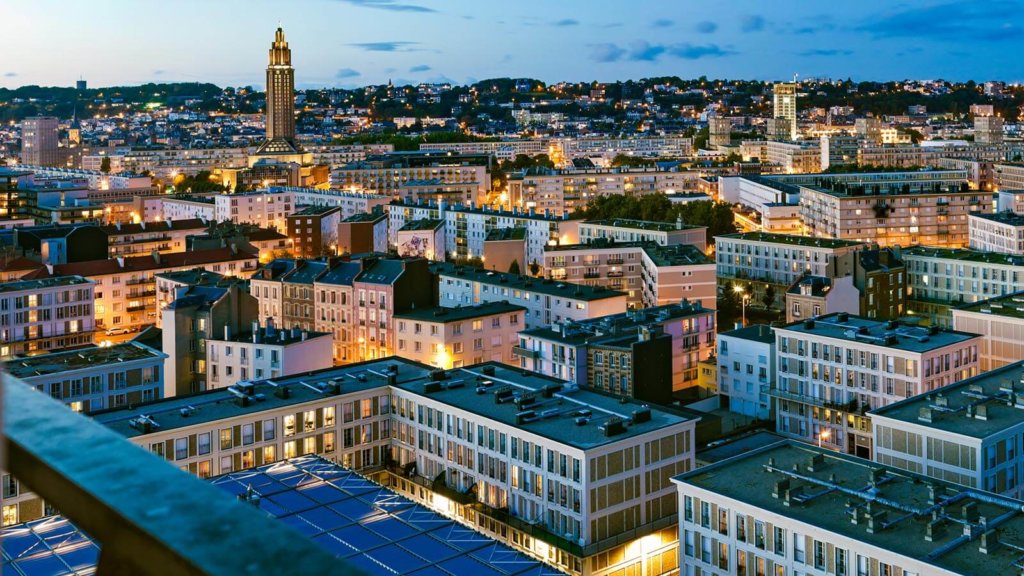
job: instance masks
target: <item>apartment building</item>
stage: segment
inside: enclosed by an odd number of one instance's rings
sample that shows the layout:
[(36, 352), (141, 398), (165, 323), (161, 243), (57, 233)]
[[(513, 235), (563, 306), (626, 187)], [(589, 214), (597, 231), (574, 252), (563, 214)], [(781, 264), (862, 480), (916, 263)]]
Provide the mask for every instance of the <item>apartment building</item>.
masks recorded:
[(578, 226), (579, 243), (588, 244), (599, 238), (603, 238), (613, 242), (653, 242), (662, 246), (685, 244), (692, 245), (705, 252), (707, 246), (707, 226), (688, 225), (679, 220), (674, 224), (661, 222), (625, 219), (616, 219), (612, 220), (590, 220), (580, 222)]
[(817, 276), (805, 276), (792, 285), (785, 294), (786, 323), (838, 312), (845, 312), (853, 314), (861, 314), (861, 294), (854, 284), (852, 276), (833, 278)]
[(804, 275), (809, 275), (835, 278), (853, 274), (855, 253), (868, 247), (863, 242), (757, 232), (748, 232), (715, 237), (717, 274), (720, 279), (743, 280), (755, 280), (789, 287)]
[[(226, 283), (216, 276), (211, 278), (195, 270), (171, 273), (174, 285), (170, 302), (160, 307), (161, 349), (170, 356), (165, 368), (163, 397), (197, 393), (208, 389), (208, 359), (206, 341), (239, 333), (256, 320), (257, 302), (240, 283)], [(158, 278), (158, 292), (169, 279), (161, 274)]]
[(322, 256), (333, 256), (339, 253), (338, 237), (339, 225), (341, 221), (341, 209), (337, 207), (321, 206), (307, 206), (286, 217), (287, 223), (286, 229), (288, 236), (292, 242), (293, 251), (296, 256), (303, 258), (314, 258)]
[(165, 221), (188, 220), (200, 219), (210, 221), (217, 221), (216, 207), (214, 198), (204, 196), (179, 195), (160, 198), (160, 219)]
[(95, 283), (81, 276), (58, 276), (39, 280), (11, 281), (0, 283), (0, 358), (8, 359), (19, 356), (28, 356), (92, 344), (95, 325), (93, 304)]
[(388, 249), (388, 221), (387, 214), (382, 210), (375, 210), (369, 213), (355, 214), (344, 219), (339, 223), (338, 234), (338, 254), (358, 254), (370, 252), (385, 253)]
[(218, 222), (229, 221), (236, 223), (246, 223), (282, 231), (287, 231), (287, 217), (293, 212), (296, 202), (294, 193), (282, 188), (230, 194), (218, 194), (213, 197), (214, 205), (214, 220)]
[(651, 242), (632, 242), (618, 243), (602, 238), (588, 244), (556, 245), (547, 247), (544, 258), (544, 270), (551, 279), (580, 285), (597, 286), (626, 292), (628, 306), (641, 308), (677, 302), (684, 298), (702, 301), (713, 308), (717, 297), (715, 263), (695, 246), (686, 244), (664, 246)]
[(924, 245), (956, 248), (968, 245), (968, 216), (973, 213), (991, 210), (991, 199), (985, 194), (968, 188), (965, 182), (958, 186), (943, 187), (937, 184), (916, 189), (909, 184), (888, 187), (880, 185), (844, 185), (833, 183), (829, 187), (804, 185), (800, 187), (800, 213), (808, 236), (876, 243), (882, 247)]
[(762, 447), (677, 477), (681, 513), (679, 533), (681, 574), (801, 574), (939, 576), (1012, 572), (1024, 523), (1019, 511), (1022, 502), (792, 441)]
[(625, 312), (627, 305), (627, 297), (625, 293), (594, 286), (575, 285), (565, 282), (453, 265), (449, 263), (432, 263), (431, 269), (438, 279), (438, 305), (450, 307), (474, 305), (486, 302), (506, 301), (527, 308), (524, 316), (525, 326), (530, 328), (550, 325), (566, 319), (577, 321)]
[(392, 202), (388, 208), (388, 218), (389, 244), (396, 245), (397, 232), (410, 222), (418, 220), (439, 220), (444, 222), (445, 236), (445, 251), (448, 255), (461, 258), (482, 257), (488, 236), (492, 231), (508, 228), (521, 228), (525, 230), (525, 263), (521, 263), (522, 271), (534, 263), (543, 266), (545, 247), (554, 244), (574, 244), (579, 242), (578, 226), (580, 221), (565, 217), (531, 211), (478, 208), (471, 206), (450, 206), (443, 202), (433, 204)]
[(1024, 255), (1024, 216), (1011, 212), (999, 212), (994, 214), (984, 213), (973, 213), (968, 217), (969, 247), (974, 250), (985, 252), (994, 252), (1020, 256)]
[(777, 367), (776, 381), (768, 393), (776, 399), (776, 431), (781, 434), (859, 456), (870, 457), (872, 450), (870, 419), (868, 412), (909, 397), (938, 390), (950, 384), (978, 374), (981, 337), (976, 334), (905, 325), (893, 321), (881, 322), (843, 313), (838, 313), (775, 328)]
[(208, 271), (202, 268), (193, 268), (193, 269), (162, 273), (154, 275), (156, 287), (157, 308), (158, 310), (156, 328), (162, 328), (162, 311), (181, 294), (182, 290), (194, 286), (229, 288), (238, 284), (243, 291), (248, 291), (248, 278), (243, 279), (237, 276), (230, 276)]
[(395, 353), (405, 358), (441, 369), (458, 368), (487, 361), (517, 364), (519, 360), (512, 350), (518, 343), (518, 332), (524, 327), (526, 307), (501, 302), (488, 302), (472, 306), (415, 308), (394, 314), (395, 338)]
[(996, 369), (1009, 364), (1024, 360), (1024, 293), (1018, 292), (952, 308), (952, 327), (956, 330), (980, 334), (982, 338), (980, 348), (980, 367), (983, 372)]
[[(630, 341), (640, 341), (641, 333), (666, 334), (671, 338), (670, 360), (658, 359), (661, 363), (671, 365), (671, 378), (670, 393), (691, 391), (700, 381), (699, 364), (715, 355), (716, 316), (714, 310), (703, 307), (699, 301), (684, 301), (677, 303), (652, 307), (581, 321), (562, 321), (550, 327), (535, 327), (520, 331), (516, 354), (521, 368), (549, 376), (575, 382), (580, 385), (603, 389), (610, 383), (608, 377), (600, 384), (591, 370), (597, 363), (588, 351), (589, 346), (607, 341), (624, 343)], [(616, 392), (631, 395), (637, 390), (631, 373), (626, 373), (626, 386), (621, 386), (621, 373), (616, 376), (620, 385)], [(620, 359), (619, 368), (630, 368), (643, 364), (629, 361), (623, 366)], [(646, 386), (646, 391), (666, 394), (657, 386)]]
[(138, 173), (150, 172), (156, 177), (166, 181), (173, 180), (177, 175), (182, 174), (193, 176), (202, 171), (212, 171), (218, 168), (242, 168), (248, 166), (248, 158), (254, 150), (246, 147), (232, 148), (155, 148), (151, 149), (123, 147), (97, 149), (92, 153), (82, 153), (82, 169), (99, 172), (104, 158), (110, 158), (110, 172), (115, 174), (123, 172)]
[(723, 407), (732, 412), (764, 420), (770, 419), (772, 414), (772, 404), (769, 392), (776, 375), (775, 334), (769, 325), (758, 324), (717, 334), (717, 361), (718, 391)]
[[(427, 382), (407, 381), (391, 386), (395, 413), (393, 420), (394, 467), (389, 469), (392, 487), (404, 495), (462, 521), (572, 575), (611, 574), (624, 569), (659, 573), (664, 565), (672, 566), (675, 550), (676, 498), (669, 477), (692, 468), (695, 420), (662, 410), (581, 389), (563, 381), (531, 374), (495, 362), (438, 373)], [(425, 479), (434, 480), (432, 489), (424, 491)]]
[(79, 412), (93, 412), (109, 408), (133, 405), (161, 398), (163, 390), (163, 364), (168, 355), (137, 342), (129, 342), (106, 347), (90, 347), (9, 360), (3, 364), (7, 373)]
[(229, 327), (221, 334), (214, 334), (205, 339), (206, 353), (206, 388), (221, 388), (231, 386), (240, 381), (270, 379), (329, 368), (333, 365), (332, 358), (332, 334), (322, 332), (310, 332), (298, 329), (278, 330), (271, 324), (263, 326), (254, 320), (251, 328), (242, 332), (232, 332)]
[(488, 155), (458, 155), (447, 152), (420, 151), (416, 152), (397, 152), (381, 156), (368, 157), (365, 161), (355, 162), (332, 170), (330, 177), (331, 188), (363, 190), (397, 199), (401, 198), (403, 187), (411, 181), (435, 180), (440, 185), (474, 185), (475, 193), (470, 200), (475, 205), (484, 205), (491, 188), (490, 164), (492, 158)]
[(947, 249), (927, 247), (912, 247), (900, 251), (900, 258), (905, 262), (907, 269), (907, 302), (909, 311), (914, 314), (929, 319), (932, 324), (947, 327), (952, 325), (951, 307), (975, 302), (1024, 290), (1024, 258), (1015, 256), (964, 249)]
[(444, 261), (447, 253), (446, 246), (446, 238), (445, 221), (436, 219), (420, 219), (408, 222), (395, 232), (393, 245), (399, 256), (406, 257), (421, 257), (429, 260)]
[(301, 187), (271, 187), (268, 191), (289, 193), (293, 195), (296, 206), (320, 206), (337, 207), (341, 209), (341, 218), (345, 219), (357, 215), (385, 209), (391, 199), (390, 195), (366, 193), (356, 190), (341, 190)]
[(765, 146), (765, 156), (764, 161), (769, 164), (777, 166), (782, 172), (789, 174), (800, 173), (807, 174), (818, 173), (822, 171), (821, 160), (821, 148), (819, 143), (812, 141), (796, 142), (768, 141)]
[(906, 299), (907, 275), (906, 266), (891, 248), (872, 248), (856, 252), (854, 263), (853, 283), (859, 293), (859, 314), (868, 318), (879, 319), (899, 319), (907, 313)]
[(393, 355), (395, 348), (392, 314), (414, 308), (426, 308), (434, 305), (434, 279), (424, 258), (391, 259), (378, 254), (369, 254), (353, 259), (297, 260), (275, 260), (262, 268), (251, 279), (251, 292), (259, 300), (260, 318), (272, 320), (277, 327), (331, 333), (335, 339), (334, 358), (339, 364)]
[(993, 165), (993, 184), (996, 191), (999, 192), (1006, 190), (1024, 190), (1024, 163), (1010, 162), (998, 162)]
[(663, 170), (656, 168), (611, 168), (607, 169), (591, 169), (537, 170), (510, 176), (508, 183), (508, 194), (509, 204), (516, 209), (560, 216), (566, 216), (586, 206), (590, 200), (598, 197), (614, 195), (638, 196), (650, 194), (678, 194), (698, 191), (699, 172)]
[(1024, 362), (1018, 361), (946, 387), (936, 393), (920, 395), (879, 409), (871, 413), (876, 462), (968, 487), (1017, 498), (1024, 494), (1022, 443), (1024, 428), (1024, 379)]
[(164, 253), (186, 251), (186, 238), (190, 235), (204, 235), (210, 226), (209, 221), (195, 218), (193, 219), (164, 220), (150, 223), (143, 221), (136, 224), (116, 224), (99, 227), (101, 231), (107, 235), (108, 258), (127, 257), (149, 255), (154, 251)]
[(41, 266), (22, 278), (33, 280), (72, 275), (84, 276), (95, 282), (95, 307), (96, 329), (124, 328), (130, 330), (137, 330), (148, 324), (155, 324), (158, 311), (155, 275), (161, 273), (188, 270), (198, 267), (229, 276), (242, 276), (257, 270), (257, 255), (233, 247), (144, 256)]

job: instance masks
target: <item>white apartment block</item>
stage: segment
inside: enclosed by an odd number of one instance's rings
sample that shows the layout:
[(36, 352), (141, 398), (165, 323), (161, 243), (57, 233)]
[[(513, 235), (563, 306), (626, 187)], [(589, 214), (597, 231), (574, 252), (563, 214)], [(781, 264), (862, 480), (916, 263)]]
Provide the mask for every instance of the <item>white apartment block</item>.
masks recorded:
[(693, 147), (692, 138), (686, 137), (653, 137), (619, 138), (583, 137), (585, 138), (565, 138), (554, 140), (553, 145), (564, 158), (569, 159), (600, 156), (607, 159), (611, 159), (618, 155), (624, 155), (654, 158), (660, 157), (667, 158), (685, 158), (693, 155)]
[(717, 274), (719, 278), (726, 278), (764, 281), (789, 287), (805, 274), (834, 278), (853, 274), (855, 253), (866, 248), (866, 244), (860, 242), (758, 232), (725, 235), (716, 237)]
[(216, 209), (215, 202), (212, 198), (196, 196), (169, 196), (161, 199), (160, 217), (164, 220), (189, 220), (200, 219), (210, 221), (216, 221)]
[(978, 373), (980, 335), (904, 325), (895, 322), (880, 322), (844, 313), (836, 313), (775, 328), (777, 367), (776, 380), (769, 393), (776, 398), (776, 431), (781, 434), (863, 457), (870, 457), (872, 449), (869, 411), (916, 395), (934, 391)]
[(908, 306), (912, 313), (928, 318), (942, 326), (951, 326), (950, 307), (1007, 295), (1024, 290), (1024, 257), (982, 252), (966, 249), (948, 249), (925, 247), (913, 247), (901, 251), (900, 256), (906, 266)]
[(92, 344), (95, 323), (93, 306), (95, 282), (81, 276), (58, 276), (36, 280), (13, 281), (0, 284), (0, 358), (8, 359), (14, 356), (39, 354), (69, 348)]
[(220, 194), (213, 197), (215, 205), (214, 218), (217, 222), (229, 221), (237, 223), (243, 223), (252, 224), (285, 232), (287, 231), (287, 216), (293, 213), (296, 203), (294, 193), (282, 190), (262, 190), (258, 191), (229, 194)]
[(952, 326), (955, 330), (980, 334), (982, 338), (980, 349), (981, 370), (984, 372), (1024, 360), (1024, 293), (1018, 292), (956, 307), (951, 310), (952, 318)]
[(190, 235), (204, 235), (210, 225), (209, 221), (198, 219), (178, 219), (148, 223), (144, 220), (137, 224), (125, 224), (119, 223), (101, 227), (102, 231), (107, 234), (109, 258), (149, 255), (154, 251), (161, 252), (182, 252), (186, 250), (186, 238)]
[(451, 308), (444, 307), (419, 308), (394, 314), (396, 354), (404, 358), (442, 369), (458, 368), (487, 361), (516, 364), (520, 361), (512, 349), (518, 344), (518, 332), (525, 327), (525, 307), (499, 302), (489, 302), (472, 306)]
[(685, 244), (694, 245), (702, 251), (706, 250), (706, 237), (707, 227), (686, 224), (681, 221), (674, 223), (625, 219), (615, 220), (592, 220), (580, 222), (578, 226), (579, 243), (586, 244), (602, 237), (614, 242), (653, 242), (662, 246)]
[(997, 163), (993, 165), (993, 184), (997, 192), (1008, 190), (1024, 190), (1024, 163)]
[(674, 478), (680, 497), (680, 575), (748, 575), (925, 576), (958, 576), (968, 574), (1012, 574), (1024, 523), (1019, 511), (1022, 502), (819, 448), (791, 441), (758, 449)]
[(872, 412), (872, 429), (876, 448), (874, 460), (894, 467), (969, 487), (1019, 499), (1024, 493), (1024, 439), (1024, 362), (1015, 362), (949, 386), (933, 394), (919, 395)]
[(627, 307), (627, 294), (598, 287), (591, 287), (480, 269), (456, 266), (448, 263), (435, 263), (432, 268), (439, 280), (439, 305), (447, 307), (468, 306), (482, 303), (503, 301), (526, 308), (524, 319), (526, 328), (547, 326), (567, 319), (577, 321), (625, 312)]
[(123, 147), (110, 150), (98, 148), (82, 155), (82, 169), (99, 172), (105, 157), (110, 157), (111, 173), (129, 172), (138, 174), (147, 171), (151, 172), (154, 176), (166, 181), (173, 180), (178, 174), (195, 175), (201, 171), (212, 171), (217, 168), (245, 168), (248, 164), (248, 159), (254, 148), (198, 148), (134, 149)]
[(478, 165), (463, 163), (456, 159), (448, 163), (439, 154), (436, 165), (408, 166), (399, 163), (389, 166), (379, 166), (370, 162), (357, 162), (334, 169), (330, 175), (331, 188), (354, 191), (363, 191), (396, 198), (400, 197), (402, 186), (412, 181), (437, 180), (444, 184), (475, 184), (477, 192), (473, 202), (482, 205), (491, 188), (490, 174), (486, 165)]
[(1000, 212), (995, 214), (983, 213), (973, 213), (968, 217), (969, 235), (969, 248), (984, 252), (994, 252), (1019, 256), (1024, 255), (1024, 216), (1009, 212)]
[(274, 192), (290, 193), (294, 196), (294, 206), (320, 206), (337, 207), (341, 209), (341, 218), (345, 219), (355, 215), (372, 212), (378, 206), (386, 208), (392, 197), (388, 195), (368, 193), (358, 191), (293, 187), (271, 187), (269, 191)]
[(484, 241), (489, 232), (496, 229), (513, 228), (525, 228), (525, 263), (521, 263), (521, 270), (525, 271), (532, 262), (543, 265), (545, 247), (554, 244), (578, 244), (580, 220), (571, 220), (566, 217), (546, 215), (530, 211), (477, 208), (470, 206), (449, 206), (443, 202), (436, 204), (414, 204), (394, 201), (388, 207), (388, 230), (389, 244), (394, 245), (398, 231), (412, 221), (428, 219), (445, 221), (446, 252), (451, 257), (484, 257)]
[(511, 206), (523, 210), (533, 210), (558, 216), (572, 214), (575, 210), (585, 207), (591, 199), (602, 196), (615, 195), (638, 196), (657, 193), (671, 194), (697, 191), (700, 173), (695, 171), (672, 171), (653, 168), (614, 168), (610, 169), (572, 169), (540, 171), (510, 178), (508, 185), (508, 199)]
[(772, 328), (767, 325), (759, 324), (717, 334), (717, 356), (718, 391), (720, 396), (728, 399), (728, 411), (761, 419), (770, 419), (772, 411), (772, 402), (768, 392), (775, 377), (776, 366), (775, 355), (775, 338)]
[(229, 333), (206, 339), (206, 380), (208, 389), (228, 387), (239, 381), (271, 379), (332, 367), (332, 335), (328, 333), (301, 331), (297, 329), (289, 330), (277, 330), (270, 327), (262, 327), (254, 322), (251, 332), (234, 335)]
[[(692, 468), (695, 420), (580, 389), (574, 385), (493, 363), (445, 372), (427, 382), (409, 382), (392, 386), (394, 407), (394, 456), (397, 464), (421, 477), (442, 480), (452, 494), (442, 499), (398, 475), (395, 489), (450, 516), (461, 518), (485, 533), (512, 542), (514, 546), (575, 576), (612, 574), (627, 567), (639, 573), (660, 573), (650, 563), (660, 566), (665, 552), (677, 553), (670, 528), (678, 522), (675, 491), (669, 478)], [(533, 536), (524, 538), (523, 529), (531, 524)]]
[(139, 190), (141, 194), (154, 188), (150, 177), (131, 173), (107, 173), (97, 170), (90, 170), (61, 167), (30, 165), (23, 164), (15, 167), (20, 170), (32, 171), (34, 178), (72, 179), (86, 182), (89, 189), (98, 191), (117, 190)]

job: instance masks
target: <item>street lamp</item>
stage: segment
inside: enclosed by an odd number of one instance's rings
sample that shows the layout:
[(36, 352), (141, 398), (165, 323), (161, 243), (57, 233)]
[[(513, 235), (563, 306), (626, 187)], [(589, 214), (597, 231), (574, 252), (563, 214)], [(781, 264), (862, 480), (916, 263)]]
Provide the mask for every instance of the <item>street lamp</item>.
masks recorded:
[(819, 433), (818, 438), (818, 447), (821, 448), (823, 441), (827, 441), (830, 437), (830, 430), (826, 428)]
[(742, 326), (745, 327), (746, 323), (745, 316), (745, 310), (746, 304), (750, 297), (750, 296), (742, 286), (734, 286), (734, 293), (742, 295), (741, 296)]

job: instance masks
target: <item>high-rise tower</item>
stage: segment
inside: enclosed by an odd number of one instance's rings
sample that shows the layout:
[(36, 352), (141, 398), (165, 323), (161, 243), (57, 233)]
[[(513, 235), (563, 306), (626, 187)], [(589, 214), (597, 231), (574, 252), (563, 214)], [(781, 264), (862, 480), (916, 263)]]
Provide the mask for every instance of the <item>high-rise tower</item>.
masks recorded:
[(773, 117), (777, 119), (782, 118), (786, 119), (789, 124), (787, 127), (790, 140), (795, 140), (797, 136), (797, 107), (798, 87), (796, 83), (775, 83), (773, 90)]
[(266, 73), (266, 141), (259, 147), (258, 154), (283, 154), (296, 153), (294, 106), (294, 70), (291, 65), (291, 52), (284, 37), (283, 28), (277, 27), (274, 40), (269, 51), (269, 62)]

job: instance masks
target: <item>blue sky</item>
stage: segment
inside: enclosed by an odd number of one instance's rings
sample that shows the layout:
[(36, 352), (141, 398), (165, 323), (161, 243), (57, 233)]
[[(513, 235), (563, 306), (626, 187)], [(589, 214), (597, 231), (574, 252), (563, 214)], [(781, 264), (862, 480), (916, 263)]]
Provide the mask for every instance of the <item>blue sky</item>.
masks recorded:
[(19, 0), (4, 5), (0, 47), (0, 86), (70, 85), (81, 75), (93, 86), (173, 81), (207, 81), (222, 85), (262, 85), (269, 43), (280, 20), (291, 43), (298, 87), (354, 86), (393, 80), (397, 83), (444, 80), (461, 83), (492, 77), (534, 77), (546, 81), (608, 81), (664, 75), (771, 80), (813, 76), (875, 80), (913, 78), (1024, 80), (1020, 56), (1024, 49), (1024, 0), (907, 1), (863, 0), (848, 2), (788, 0), (301, 0), (75, 0)]

